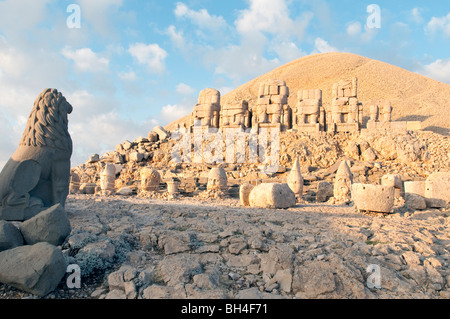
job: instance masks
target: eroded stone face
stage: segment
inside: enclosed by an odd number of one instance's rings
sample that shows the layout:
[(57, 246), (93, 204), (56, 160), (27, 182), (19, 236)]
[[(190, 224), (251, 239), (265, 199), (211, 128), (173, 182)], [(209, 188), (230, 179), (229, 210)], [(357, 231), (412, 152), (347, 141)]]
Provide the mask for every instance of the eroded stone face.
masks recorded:
[(337, 202), (349, 202), (351, 199), (351, 187), (353, 180), (353, 176), (348, 165), (346, 161), (342, 161), (336, 173), (335, 181), (334, 186), (334, 196)]
[(228, 188), (228, 181), (226, 173), (224, 169), (222, 168), (212, 168), (208, 176), (207, 190), (217, 190), (226, 191)]
[(301, 197), (303, 194), (303, 178), (301, 174), (299, 162), (299, 158), (297, 157), (292, 168), (292, 169), (287, 178), (287, 183), (296, 196), (297, 197)]
[(155, 170), (150, 168), (144, 168), (141, 172), (141, 187), (143, 191), (148, 191), (153, 192), (158, 191), (159, 185), (161, 181), (161, 177), (158, 171)]

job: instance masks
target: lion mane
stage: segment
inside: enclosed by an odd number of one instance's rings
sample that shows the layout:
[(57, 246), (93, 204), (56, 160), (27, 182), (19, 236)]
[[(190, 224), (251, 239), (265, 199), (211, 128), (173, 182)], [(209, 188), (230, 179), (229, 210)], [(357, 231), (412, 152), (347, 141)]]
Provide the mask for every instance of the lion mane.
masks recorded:
[(63, 95), (55, 89), (45, 89), (35, 100), (33, 108), (29, 117), (27, 123), (23, 136), (19, 145), (24, 146), (37, 146), (55, 148), (61, 150), (68, 151), (72, 151), (72, 143), (68, 129), (68, 123), (67, 114), (72, 113), (72, 106), (68, 103)]

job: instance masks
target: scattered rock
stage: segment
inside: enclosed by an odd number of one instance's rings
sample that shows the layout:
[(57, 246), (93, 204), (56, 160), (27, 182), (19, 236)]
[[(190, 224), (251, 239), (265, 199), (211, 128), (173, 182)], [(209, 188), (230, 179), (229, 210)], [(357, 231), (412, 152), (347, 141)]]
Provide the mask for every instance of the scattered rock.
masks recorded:
[(13, 225), (12, 223), (1, 220), (0, 221), (0, 252), (6, 250), (21, 246), (24, 244), (24, 240), (22, 235), (18, 228)]
[(264, 183), (255, 187), (250, 193), (249, 198), (249, 202), (251, 207), (257, 207), (277, 209), (282, 209), (292, 207), (296, 205), (296, 200), (295, 195), (287, 184), (275, 183)]
[(352, 198), (358, 210), (386, 213), (392, 213), (393, 211), (395, 195), (394, 187), (377, 185), (355, 183), (352, 186)]
[(20, 226), (20, 230), (27, 244), (32, 245), (41, 242), (47, 242), (56, 246), (61, 245), (70, 233), (71, 229), (70, 222), (64, 209), (61, 204), (57, 204), (24, 222)]
[(14, 287), (36, 295), (42, 297), (55, 290), (66, 272), (66, 261), (60, 249), (48, 243), (38, 243), (36, 244), (17, 247), (6, 251), (0, 252), (0, 282), (10, 285)]

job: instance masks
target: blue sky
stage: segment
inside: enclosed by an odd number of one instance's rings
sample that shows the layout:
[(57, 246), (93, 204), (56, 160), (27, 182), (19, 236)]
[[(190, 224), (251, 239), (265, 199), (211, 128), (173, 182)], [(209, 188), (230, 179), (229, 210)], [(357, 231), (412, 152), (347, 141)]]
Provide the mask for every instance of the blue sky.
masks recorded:
[[(89, 155), (113, 150), (118, 143), (146, 135), (157, 124), (165, 125), (190, 112), (195, 104), (199, 91), (207, 87), (219, 89), (223, 95), (255, 77), (293, 60), (310, 54), (334, 51), (351, 52), (396, 65), (450, 84), (450, 2), (434, 0), (425, 1), (273, 0), (238, 0), (218, 1), (196, 0), (174, 1), (101, 0), (0, 0), (0, 149), (0, 168), (6, 162), (17, 146), (35, 98), (45, 88), (50, 87), (59, 89), (75, 108), (69, 119), (69, 127), (74, 143), (73, 165), (77, 165), (85, 161)], [(366, 12), (370, 4), (376, 4), (380, 10), (380, 28), (368, 28), (368, 22), (373, 11)], [(66, 11), (74, 3), (80, 10), (80, 28), (71, 28), (68, 22), (77, 11)]]

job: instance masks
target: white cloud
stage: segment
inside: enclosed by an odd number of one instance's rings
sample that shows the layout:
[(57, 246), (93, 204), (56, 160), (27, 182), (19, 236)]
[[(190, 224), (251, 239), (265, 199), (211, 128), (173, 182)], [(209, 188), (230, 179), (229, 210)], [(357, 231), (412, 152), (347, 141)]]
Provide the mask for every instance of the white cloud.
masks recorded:
[(188, 85), (184, 83), (181, 83), (176, 86), (176, 92), (181, 95), (188, 96), (194, 95), (196, 92), (196, 90)]
[(100, 56), (89, 48), (84, 48), (73, 51), (69, 47), (65, 47), (61, 52), (65, 58), (69, 59), (74, 61), (76, 70), (82, 72), (98, 72), (108, 70), (109, 60)]
[(151, 44), (147, 45), (143, 43), (137, 43), (130, 46), (128, 52), (137, 59), (139, 63), (147, 65), (150, 72), (162, 74), (165, 70), (165, 60), (168, 55), (168, 53), (157, 44)]
[(227, 24), (224, 18), (220, 16), (210, 15), (206, 9), (202, 9), (198, 11), (193, 10), (188, 8), (186, 4), (178, 2), (174, 11), (176, 17), (181, 18), (186, 18), (190, 20), (194, 24), (200, 28), (207, 29), (219, 29), (226, 28)]
[(172, 25), (171, 25), (167, 28), (166, 32), (169, 36), (172, 42), (178, 48), (185, 48), (185, 40), (182, 31), (177, 32), (176, 27)]
[(336, 48), (330, 45), (329, 44), (327, 41), (319, 37), (315, 39), (315, 45), (313, 53), (322, 53), (333, 52), (337, 52), (340, 51)]
[(291, 20), (289, 10), (285, 0), (250, 0), (250, 9), (242, 10), (238, 19), (235, 23), (238, 32), (246, 34), (257, 32), (267, 32), (267, 33), (283, 37), (290, 36), (297, 36), (300, 40), (303, 38), (305, 30), (313, 16), (310, 12), (303, 13), (302, 16), (295, 20)]
[(427, 33), (432, 34), (437, 33), (435, 32), (442, 31), (446, 36), (450, 37), (450, 14), (449, 12), (446, 16), (440, 17), (432, 17), (430, 21), (428, 23), (425, 29)]
[(135, 72), (134, 71), (130, 71), (128, 72), (119, 72), (118, 75), (119, 79), (123, 80), (124, 81), (131, 81), (129, 82), (135, 81), (137, 80), (137, 76)]
[(424, 66), (424, 67), (421, 73), (431, 78), (435, 79), (444, 83), (450, 84), (450, 59), (439, 59), (434, 62), (430, 64)]
[(169, 105), (171, 104), (164, 106), (161, 110), (159, 117), (161, 119), (162, 125), (170, 124), (170, 123), (183, 117), (191, 113), (194, 105), (181, 104)]
[(410, 13), (411, 15), (411, 20), (418, 24), (422, 24), (424, 21), (421, 15), (421, 11), (423, 11), (419, 8), (413, 8)]
[(361, 33), (362, 27), (360, 22), (354, 22), (350, 24), (349, 24), (346, 30), (348, 35), (352, 36), (359, 35)]

